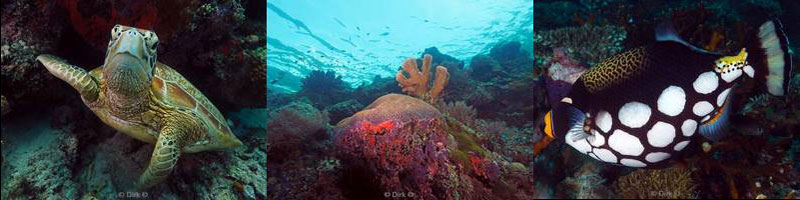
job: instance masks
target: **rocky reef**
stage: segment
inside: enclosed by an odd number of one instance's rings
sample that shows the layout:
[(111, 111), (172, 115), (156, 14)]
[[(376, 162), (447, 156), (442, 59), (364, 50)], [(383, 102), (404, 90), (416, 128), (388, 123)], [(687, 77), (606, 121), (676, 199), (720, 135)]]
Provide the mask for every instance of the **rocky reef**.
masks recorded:
[[(797, 127), (799, 106), (797, 89), (782, 97), (770, 96), (758, 85), (748, 79), (735, 90), (731, 107), (736, 109), (726, 138), (717, 143), (696, 137), (677, 161), (660, 169), (634, 169), (606, 164), (581, 155), (562, 142), (552, 142), (545, 148), (537, 148), (533, 166), (537, 198), (775, 198), (796, 199), (800, 185), (793, 177), (800, 175), (797, 157), (798, 150)], [(750, 1), (735, 5), (724, 1), (707, 2), (687, 1), (656, 1), (631, 3), (622, 1), (553, 1), (535, 4), (536, 14), (535, 53), (537, 78), (542, 81), (534, 82), (534, 93), (547, 95), (537, 95), (535, 113), (537, 124), (541, 126), (544, 114), (549, 108), (548, 103), (560, 98), (572, 77), (606, 57), (622, 50), (654, 43), (653, 29), (656, 25), (665, 21), (673, 23), (679, 35), (690, 43), (704, 49), (728, 54), (744, 47), (744, 37), (764, 20), (744, 13), (760, 12), (773, 13), (773, 18), (789, 24), (798, 24), (791, 17), (797, 15), (784, 10), (799, 6), (783, 1)], [(795, 61), (799, 59), (796, 52), (798, 32), (787, 27), (790, 54)], [(798, 86), (798, 62), (793, 62), (791, 87)], [(542, 131), (536, 128), (534, 135), (541, 141), (546, 140)], [(537, 12), (541, 10), (554, 10), (559, 12)]]
[[(210, 199), (266, 199), (266, 121), (253, 122), (250, 118), (263, 118), (266, 114), (266, 58), (265, 17), (259, 14), (266, 6), (264, 2), (243, 0), (117, 1), (100, 0), (78, 1), (73, 0), (52, 1), (15, 0), (2, 2), (2, 53), (1, 70), (3, 163), (2, 168), (2, 199), (109, 199), (135, 197)], [(169, 178), (165, 182), (145, 191), (133, 191), (132, 184), (146, 167), (152, 153), (153, 145), (136, 140), (105, 125), (87, 108), (73, 89), (47, 72), (35, 58), (40, 54), (55, 54), (88, 71), (102, 65), (111, 29), (116, 23), (154, 31), (159, 37), (158, 60), (176, 70), (201, 91), (225, 115), (232, 130), (244, 142), (244, 147), (226, 151), (189, 154), (182, 156)]]
[[(301, 91), (311, 91), (311, 86), (324, 82), (327, 89), (335, 92), (300, 92), (293, 94), (269, 94), (271, 101), (267, 109), (272, 111), (269, 124), (284, 124), (278, 133), (287, 139), (272, 140), (268, 145), (270, 160), (268, 164), (270, 198), (295, 199), (317, 198), (323, 196), (327, 199), (383, 199), (397, 197), (408, 197), (428, 199), (455, 199), (464, 198), (487, 199), (531, 199), (531, 194), (532, 133), (534, 125), (528, 120), (520, 119), (530, 113), (531, 95), (523, 93), (534, 81), (530, 72), (532, 60), (527, 52), (521, 49), (519, 42), (499, 42), (486, 54), (476, 55), (469, 64), (441, 52), (435, 47), (425, 49), (420, 59), (408, 59), (399, 66), (397, 76), (390, 78), (375, 77), (372, 83), (355, 88), (335, 87), (341, 81), (331, 72), (318, 72), (307, 75)], [(325, 94), (328, 101), (314, 101), (312, 96)], [(494, 63), (490, 73), (481, 72), (486, 63)], [(289, 110), (306, 115), (282, 115)], [(285, 143), (296, 144), (290, 148), (283, 147)], [(339, 102), (329, 101), (338, 98)]]

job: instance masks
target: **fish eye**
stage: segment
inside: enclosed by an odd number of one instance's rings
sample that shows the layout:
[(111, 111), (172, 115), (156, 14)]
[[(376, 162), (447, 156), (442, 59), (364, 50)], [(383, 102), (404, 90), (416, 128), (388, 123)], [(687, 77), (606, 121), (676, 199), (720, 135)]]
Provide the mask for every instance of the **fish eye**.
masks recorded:
[(592, 126), (592, 122), (591, 118), (587, 117), (584, 120), (583, 127), (583, 131), (587, 133), (590, 133), (592, 129), (591, 124)]

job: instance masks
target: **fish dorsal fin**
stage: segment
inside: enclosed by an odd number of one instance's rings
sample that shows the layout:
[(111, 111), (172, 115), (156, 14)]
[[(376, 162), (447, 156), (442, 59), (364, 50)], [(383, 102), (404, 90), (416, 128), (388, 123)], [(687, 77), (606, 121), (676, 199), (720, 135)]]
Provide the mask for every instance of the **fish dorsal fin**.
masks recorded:
[(670, 41), (679, 43), (691, 48), (694, 51), (708, 54), (721, 55), (721, 52), (711, 52), (693, 45), (687, 41), (680, 37), (673, 24), (669, 21), (665, 21), (656, 26), (655, 31), (655, 35), (656, 41), (661, 42), (668, 42)]

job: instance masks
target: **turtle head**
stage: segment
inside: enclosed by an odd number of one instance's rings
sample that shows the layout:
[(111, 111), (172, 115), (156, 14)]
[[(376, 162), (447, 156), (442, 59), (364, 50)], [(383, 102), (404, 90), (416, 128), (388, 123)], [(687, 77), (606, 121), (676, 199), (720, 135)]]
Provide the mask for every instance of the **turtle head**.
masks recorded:
[(157, 55), (156, 48), (158, 44), (158, 37), (151, 31), (120, 25), (116, 25), (111, 31), (111, 39), (108, 46), (103, 71), (103, 76), (111, 93), (124, 99), (129, 99), (146, 94), (151, 82)]

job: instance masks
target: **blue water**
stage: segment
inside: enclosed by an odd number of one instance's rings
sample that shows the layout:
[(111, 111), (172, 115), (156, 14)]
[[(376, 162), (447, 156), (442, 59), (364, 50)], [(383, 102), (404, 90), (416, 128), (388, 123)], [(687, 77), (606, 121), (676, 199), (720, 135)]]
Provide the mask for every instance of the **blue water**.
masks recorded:
[(435, 46), (443, 53), (468, 62), (471, 57), (481, 53), (487, 53), (494, 43), (502, 41), (520, 41), (527, 52), (532, 52), (533, 16), (532, 0), (506, 1), (478, 0), (454, 0), (432, 1), (415, 0), (407, 1), (372, 1), (366, 0), (350, 1), (340, 0), (318, 1), (274, 0), (267, 3), (267, 71), (268, 89), (272, 92), (296, 92), (301, 86), (300, 80), (313, 70), (333, 71), (352, 87), (370, 83), (374, 76), (388, 77), (394, 76), (402, 62), (409, 57), (419, 57), (425, 48)]

